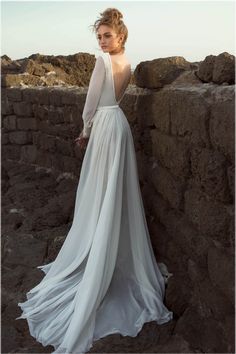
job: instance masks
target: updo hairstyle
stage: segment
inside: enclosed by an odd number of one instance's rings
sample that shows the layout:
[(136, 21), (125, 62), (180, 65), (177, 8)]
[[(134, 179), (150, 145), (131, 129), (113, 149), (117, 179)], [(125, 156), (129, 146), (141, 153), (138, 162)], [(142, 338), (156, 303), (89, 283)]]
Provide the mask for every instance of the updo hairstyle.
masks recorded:
[(118, 35), (122, 34), (123, 36), (123, 40), (121, 46), (122, 49), (125, 49), (125, 43), (128, 37), (128, 30), (122, 19), (123, 17), (122, 13), (117, 9), (115, 8), (107, 8), (104, 12), (100, 13), (101, 17), (95, 21), (95, 22), (92, 26), (93, 31), (97, 33), (98, 30), (101, 25), (106, 25), (112, 28), (117, 34)]

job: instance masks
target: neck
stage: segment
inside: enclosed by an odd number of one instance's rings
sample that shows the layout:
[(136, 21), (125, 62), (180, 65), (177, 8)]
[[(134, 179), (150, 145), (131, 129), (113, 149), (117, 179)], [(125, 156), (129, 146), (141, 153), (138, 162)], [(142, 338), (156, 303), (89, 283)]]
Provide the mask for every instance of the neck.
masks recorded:
[(113, 55), (118, 54), (123, 54), (125, 50), (124, 48), (120, 48), (117, 50), (109, 52), (109, 54)]

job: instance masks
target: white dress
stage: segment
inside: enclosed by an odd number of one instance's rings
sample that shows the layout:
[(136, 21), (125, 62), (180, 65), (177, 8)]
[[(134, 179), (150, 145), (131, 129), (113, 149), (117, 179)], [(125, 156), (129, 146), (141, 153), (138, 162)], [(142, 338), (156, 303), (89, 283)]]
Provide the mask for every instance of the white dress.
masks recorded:
[(94, 341), (113, 333), (135, 337), (145, 322), (154, 321), (160, 324), (170, 321), (173, 317), (173, 312), (169, 311), (163, 302), (165, 290), (165, 280), (156, 262), (152, 247), (146, 221), (139, 183), (133, 139), (129, 124), (119, 104), (115, 97), (115, 89), (111, 57), (109, 53), (101, 53), (98, 57), (91, 77), (83, 114), (84, 127), (83, 134), (89, 137), (84, 157), (77, 189), (73, 221), (68, 234), (55, 260), (49, 264), (38, 266), (45, 274), (41, 282), (26, 294), (28, 300), (18, 304), (23, 311), (21, 316), (15, 319), (27, 319), (30, 334), (44, 346), (51, 345), (55, 347), (53, 353), (85, 353), (92, 347)]

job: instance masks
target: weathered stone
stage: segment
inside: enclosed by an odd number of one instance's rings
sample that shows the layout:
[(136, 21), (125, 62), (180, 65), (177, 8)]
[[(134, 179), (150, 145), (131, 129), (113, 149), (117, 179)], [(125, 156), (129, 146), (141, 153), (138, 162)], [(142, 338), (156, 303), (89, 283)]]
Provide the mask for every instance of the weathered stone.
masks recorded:
[(218, 241), (222, 244), (229, 245), (229, 236), (227, 232), (229, 226), (230, 218), (227, 211), (226, 206), (222, 203), (215, 201), (214, 198), (211, 198), (197, 188), (192, 187), (192, 188), (186, 190), (185, 195), (185, 212), (190, 221), (194, 224), (201, 234), (202, 233), (208, 237)]
[(15, 115), (20, 116), (31, 117), (32, 115), (32, 107), (30, 103), (28, 103), (21, 101), (23, 102), (15, 102), (13, 105), (14, 113)]
[(21, 149), (21, 161), (23, 162), (32, 163), (36, 162), (37, 156), (37, 147), (33, 145), (23, 145)]
[(9, 133), (3, 132), (2, 133), (1, 139), (2, 137), (1, 142), (4, 146), (5, 145), (9, 143), (9, 139), (8, 134)]
[(179, 246), (183, 253), (188, 255), (192, 259), (199, 265), (206, 268), (207, 262), (207, 250), (209, 246), (210, 242), (207, 238), (201, 235), (187, 219), (184, 213), (170, 209), (165, 209), (160, 216), (160, 221), (165, 227), (167, 231), (170, 235), (174, 235), (174, 242)]
[(221, 248), (211, 247), (208, 251), (208, 266), (209, 276), (213, 284), (226, 296), (233, 306), (234, 306), (235, 297), (234, 296), (235, 277), (234, 256), (232, 249), (228, 248)]
[[(22, 64), (21, 68), (22, 72), (26, 72), (33, 75), (40, 76), (44, 75), (45, 73), (45, 68), (41, 66), (35, 62), (31, 59), (27, 60), (29, 61), (24, 61)], [(53, 66), (51, 66), (52, 68), (53, 70)]]
[(180, 335), (176, 334), (172, 334), (170, 338), (166, 341), (168, 342), (163, 344), (158, 344), (155, 346), (151, 345), (148, 349), (149, 354), (150, 353), (189, 353), (197, 353), (197, 350), (194, 350), (189, 342), (188, 342)]
[(50, 88), (46, 87), (26, 87), (22, 89), (23, 101), (40, 104), (43, 104), (48, 105), (49, 103)]
[(170, 133), (170, 104), (171, 96), (168, 90), (162, 90), (160, 91), (152, 94), (151, 98), (150, 109), (149, 115), (152, 117), (155, 127), (162, 132), (168, 134)]
[(4, 338), (3, 344), (1, 347), (2, 353), (8, 353), (13, 349), (11, 348), (16, 348), (18, 345), (19, 347), (22, 340), (21, 335), (19, 335), (18, 331), (10, 324), (4, 324), (3, 322), (2, 326), (1, 333), (2, 338)]
[(168, 84), (170, 84), (184, 71), (190, 69), (190, 63), (180, 56), (172, 56), (174, 57), (160, 58), (156, 59), (139, 63), (136, 67), (134, 71), (135, 82), (137, 86), (141, 87), (152, 88), (161, 88)]
[[(193, 67), (191, 63), (191, 70), (184, 71), (170, 84), (173, 86), (178, 86), (182, 85), (187, 86), (187, 85), (191, 86), (199, 84), (203, 82), (196, 76), (196, 71), (198, 68), (198, 63), (197, 65)], [(194, 69), (196, 70), (193, 70)]]
[(3, 146), (2, 147), (2, 157), (3, 159), (7, 159), (18, 160), (20, 157), (20, 149), (19, 145), (5, 145)]
[(56, 151), (61, 154), (63, 155), (70, 156), (74, 156), (74, 147), (72, 141), (67, 141), (63, 139), (56, 138), (55, 141)]
[(21, 102), (22, 100), (22, 91), (20, 89), (16, 88), (10, 88), (6, 90), (6, 94), (8, 99), (14, 102)]
[(126, 117), (129, 122), (134, 123), (137, 121), (138, 115), (137, 117), (138, 113), (137, 110), (138, 100), (137, 96), (133, 94), (128, 94), (122, 101), (121, 107), (125, 112)]
[(193, 177), (195, 185), (204, 192), (210, 196), (220, 201), (225, 202), (230, 202), (231, 198), (230, 193), (228, 186), (227, 175), (227, 162), (223, 154), (217, 151), (196, 147), (191, 150), (191, 170)]
[(79, 171), (79, 167), (78, 163), (74, 157), (66, 156), (64, 156), (62, 157), (63, 169), (61, 169), (68, 172), (69, 171), (73, 172), (76, 175), (78, 175)]
[(181, 178), (182, 178), (188, 175), (190, 170), (189, 167), (189, 151), (187, 146), (181, 142), (177, 140), (177, 138), (173, 136), (163, 134), (156, 129), (151, 130), (151, 135), (153, 147), (153, 154), (157, 160), (161, 162), (161, 164), (170, 170), (172, 174)]
[(235, 129), (235, 91), (234, 87), (227, 86), (229, 87), (217, 87), (213, 93), (214, 97), (214, 101), (212, 105), (211, 112), (211, 116), (209, 124), (209, 128), (210, 136), (213, 147), (220, 150), (230, 161), (234, 162), (235, 150), (235, 137), (234, 133)]
[(205, 87), (201, 85), (200, 87), (178, 87), (168, 90), (169, 98), (170, 129), (170, 133), (177, 136), (191, 147), (194, 145), (205, 147), (209, 147), (210, 143), (207, 129), (210, 112), (209, 98), (210, 87)]
[(31, 85), (35, 86), (38, 85), (42, 85), (44, 84), (43, 80), (39, 77), (27, 74), (3, 74), (1, 78), (1, 85), (4, 87), (8, 88), (19, 87), (23, 87), (26, 85)]
[(48, 106), (44, 105), (33, 104), (32, 108), (33, 110), (34, 116), (40, 120), (48, 120), (49, 113), (49, 109), (50, 109)]
[(3, 116), (6, 115), (12, 115), (14, 113), (13, 108), (13, 102), (8, 99), (8, 97), (6, 97), (1, 100), (1, 113)]
[(22, 145), (23, 144), (27, 144), (31, 142), (32, 142), (32, 137), (30, 133), (31, 132), (23, 131), (16, 131), (12, 132), (9, 132), (9, 141), (14, 144), (18, 144)]
[(56, 89), (50, 92), (49, 100), (49, 103), (54, 106), (60, 106), (62, 105), (61, 100), (61, 94), (60, 90), (56, 90)]
[(7, 129), (8, 130), (16, 130), (16, 119), (17, 119), (16, 115), (10, 115), (12, 116), (8, 116), (4, 118), (3, 123), (3, 127)]
[[(187, 275), (186, 273), (184, 277), (183, 274), (174, 272), (173, 276), (170, 277), (166, 290), (166, 302), (169, 309), (173, 308), (176, 316), (177, 315), (179, 317), (183, 315), (184, 311), (188, 308), (193, 291), (193, 287), (191, 284)], [(179, 287), (179, 283), (183, 285), (180, 288)], [(179, 289), (180, 290), (178, 292), (175, 290)]]
[(221, 292), (217, 286), (214, 286), (208, 276), (204, 276), (206, 277), (200, 281), (194, 281), (194, 289), (192, 297), (190, 301), (192, 305), (197, 306), (198, 310), (202, 317), (209, 318), (213, 317), (220, 321), (227, 316), (231, 315), (233, 312), (233, 305), (225, 295)]
[(204, 82), (211, 82), (213, 78), (213, 72), (216, 56), (214, 55), (208, 55), (204, 60), (200, 62), (199, 67), (199, 68), (196, 73), (197, 76)]
[(54, 85), (70, 85), (87, 86), (93, 69), (95, 64), (95, 56), (87, 53), (77, 53), (73, 55), (64, 56), (60, 55), (56, 56), (42, 55), (40, 54), (28, 56), (30, 57), (12, 61), (10, 58), (1, 62), (2, 70), (2, 85), (6, 86), (17, 85), (15, 86), (36, 85), (43, 85), (47, 86)]
[(235, 57), (226, 52), (223, 52), (217, 56), (211, 55), (207, 56), (200, 64), (197, 72), (197, 76), (204, 82), (210, 82), (212, 81), (218, 84), (226, 83), (233, 84), (235, 83)]
[(63, 123), (65, 122), (64, 115), (65, 114), (63, 110), (63, 109), (60, 108), (56, 110), (49, 110), (48, 113), (48, 120), (49, 120), (51, 124), (56, 124)]
[(214, 83), (221, 84), (225, 82), (226, 82), (230, 84), (234, 84), (235, 82), (235, 57), (226, 52), (224, 52), (216, 56), (213, 70), (212, 79)]
[[(4, 256), (3, 260), (5, 265), (12, 265), (10, 266), (23, 265), (29, 267), (35, 267), (43, 262), (43, 260), (46, 250), (46, 242), (37, 240), (32, 234), (20, 234), (18, 233), (16, 238), (16, 235), (10, 235), (4, 237), (6, 243), (5, 248)], [(31, 257), (33, 253), (34, 257)]]
[(47, 135), (41, 135), (40, 139), (40, 143), (39, 144), (41, 149), (43, 150), (52, 152), (56, 152), (56, 142), (57, 138), (53, 136)]
[(165, 168), (164, 168), (160, 165), (158, 165), (150, 171), (151, 175), (151, 179), (154, 186), (157, 191), (158, 192), (162, 195), (164, 199), (168, 201), (171, 207), (175, 209), (180, 209), (181, 207), (182, 200), (183, 196), (183, 181), (179, 180), (175, 177)]
[(19, 117), (17, 120), (17, 128), (20, 130), (36, 130), (37, 128), (37, 119), (33, 117), (29, 117), (25, 118)]
[(233, 199), (234, 202), (235, 198), (235, 166), (231, 165), (227, 168), (227, 171), (228, 183), (231, 195)]
[[(133, 107), (134, 112), (133, 113), (133, 118), (132, 122), (136, 122), (134, 121), (136, 120), (140, 128), (142, 130), (151, 125), (153, 125), (153, 117), (150, 107), (151, 109), (151, 95), (146, 93), (144, 93), (138, 95), (135, 107)], [(126, 110), (127, 104), (125, 107), (125, 112)], [(135, 118), (136, 115), (136, 119)]]
[(223, 338), (223, 330), (221, 326), (219, 321), (211, 317), (206, 318), (201, 316), (198, 311), (197, 307), (193, 305), (187, 309), (186, 309), (184, 313), (177, 323), (174, 330), (174, 334), (178, 334), (183, 336), (183, 337), (194, 349), (198, 349), (198, 353), (200, 349), (206, 353), (225, 353), (228, 346), (228, 343)]

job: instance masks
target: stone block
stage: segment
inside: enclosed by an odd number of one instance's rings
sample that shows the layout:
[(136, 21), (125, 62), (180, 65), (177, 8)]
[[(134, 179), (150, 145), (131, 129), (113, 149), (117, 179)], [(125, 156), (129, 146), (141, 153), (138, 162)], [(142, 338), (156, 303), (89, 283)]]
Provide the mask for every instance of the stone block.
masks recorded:
[(185, 202), (185, 213), (189, 219), (196, 227), (200, 233), (210, 238), (219, 242), (223, 245), (228, 245), (230, 241), (228, 231), (229, 227), (230, 219), (226, 206), (222, 203), (218, 202), (201, 191), (195, 187), (192, 186), (187, 189), (184, 194)]
[(7, 98), (11, 101), (17, 102), (21, 102), (22, 100), (22, 92), (21, 88), (17, 88), (11, 87), (13, 88), (8, 88), (6, 91)]
[(147, 61), (140, 62), (136, 67), (133, 74), (135, 79), (135, 83), (140, 87), (151, 88), (160, 88), (172, 83), (181, 73), (185, 71), (190, 69), (190, 63), (180, 56), (174, 56), (170, 57), (164, 58), (159, 58)]
[(1, 155), (3, 160), (11, 159), (14, 160), (19, 160), (20, 158), (20, 149), (19, 145), (4, 145), (2, 146)]
[(223, 87), (217, 87), (214, 92), (214, 101), (212, 105), (211, 112), (211, 116), (209, 124), (209, 129), (210, 137), (212, 144), (214, 148), (220, 151), (228, 158), (230, 162), (234, 162), (235, 150), (235, 90), (233, 86), (225, 86)]
[(153, 148), (153, 155), (162, 165), (170, 170), (172, 174), (179, 177), (179, 178), (183, 178), (189, 175), (190, 169), (190, 165), (189, 163), (190, 159), (190, 155), (188, 147), (183, 143), (181, 142), (175, 137), (163, 134), (156, 129), (152, 129), (151, 132), (151, 136)]
[(12, 115), (8, 116), (4, 118), (3, 119), (3, 126), (6, 130), (10, 131), (11, 130), (16, 130), (16, 117), (17, 119), (16, 115)]
[(18, 116), (31, 117), (33, 112), (32, 111), (32, 105), (29, 103), (23, 101), (21, 102), (15, 102), (13, 105), (14, 114)]
[(209, 276), (213, 284), (226, 296), (233, 306), (234, 306), (235, 297), (234, 296), (235, 271), (234, 260), (234, 253), (233, 249), (229, 248), (223, 248), (211, 247), (208, 251), (208, 268)]
[(191, 147), (194, 145), (205, 147), (210, 147), (210, 143), (208, 133), (208, 122), (210, 115), (209, 92), (208, 94), (209, 88), (200, 87), (175, 87), (174, 89), (170, 89), (169, 93), (170, 97), (169, 100), (170, 124), (171, 128), (170, 130), (171, 134), (179, 137)]
[(55, 124), (64, 123), (65, 121), (65, 117), (64, 119), (65, 114), (64, 110), (60, 107), (56, 108), (58, 109), (54, 109), (52, 108), (48, 110), (48, 120), (49, 120), (51, 124)]
[(32, 141), (32, 134), (31, 136), (30, 132), (24, 131), (17, 131), (13, 132), (9, 132), (9, 141), (13, 144), (17, 144), (21, 145), (31, 143)]
[(181, 205), (183, 194), (183, 180), (182, 182), (179, 180), (168, 171), (168, 169), (164, 168), (159, 164), (156, 167), (150, 170), (151, 180), (157, 192), (161, 194), (165, 200), (167, 200), (172, 208), (177, 209), (181, 209), (182, 205)]
[(37, 147), (33, 145), (23, 145), (21, 149), (21, 161), (28, 163), (35, 163), (37, 158)]
[(151, 114), (152, 118), (152, 120), (156, 128), (162, 132), (168, 134), (170, 133), (170, 101), (172, 92), (171, 92), (167, 90), (160, 90), (159, 92), (153, 93), (151, 97), (150, 108), (149, 114)]
[(223, 154), (217, 151), (213, 151), (208, 149), (194, 147), (191, 151), (191, 170), (193, 177), (195, 185), (205, 193), (219, 201), (227, 203), (231, 201), (230, 191), (228, 185), (227, 172), (227, 162)]
[(28, 117), (26, 118), (20, 117), (18, 118), (17, 119), (17, 128), (20, 130), (37, 130), (37, 119), (33, 117)]

